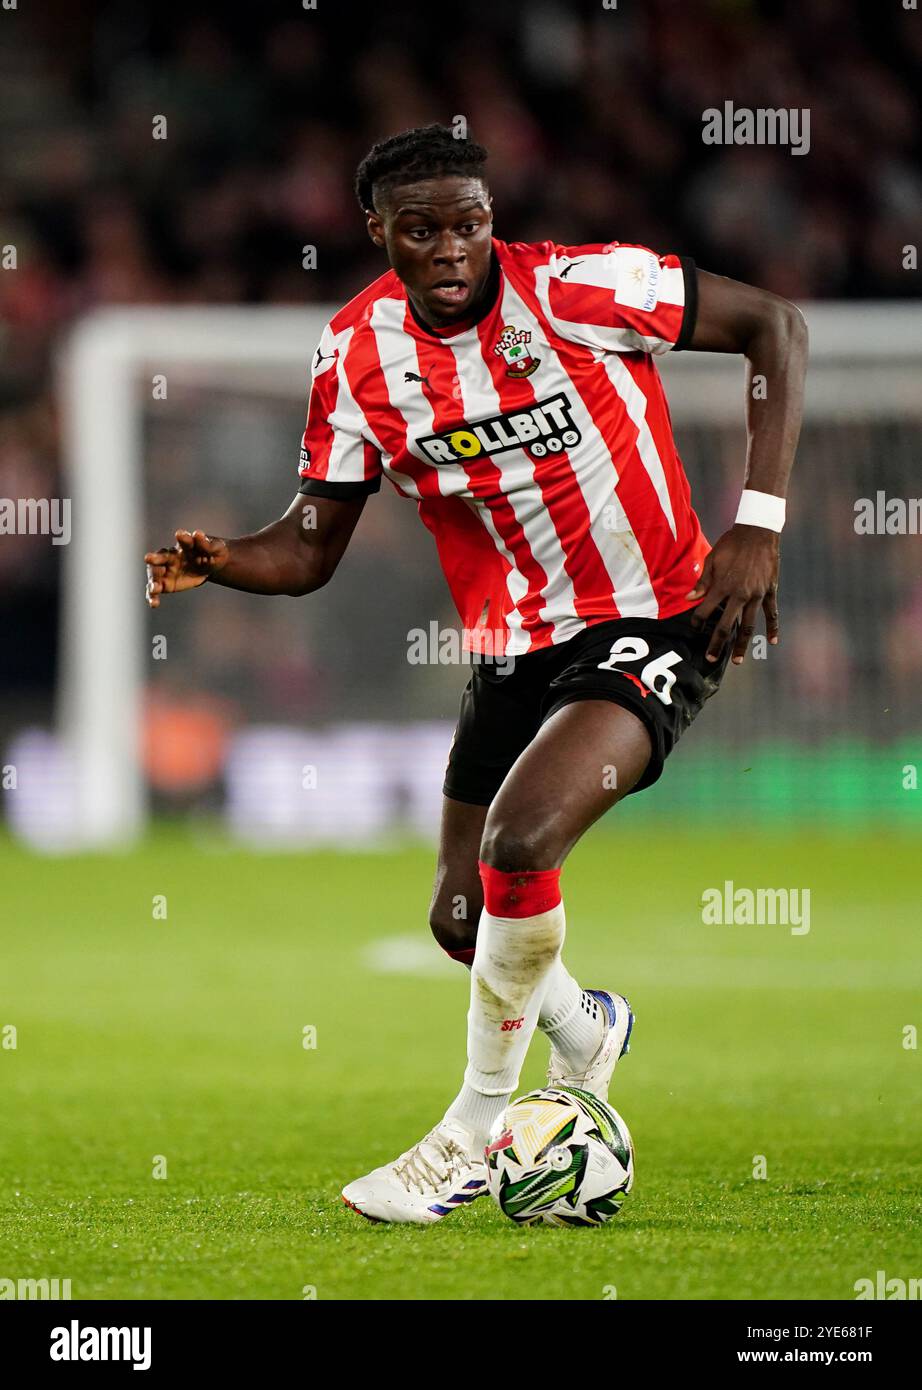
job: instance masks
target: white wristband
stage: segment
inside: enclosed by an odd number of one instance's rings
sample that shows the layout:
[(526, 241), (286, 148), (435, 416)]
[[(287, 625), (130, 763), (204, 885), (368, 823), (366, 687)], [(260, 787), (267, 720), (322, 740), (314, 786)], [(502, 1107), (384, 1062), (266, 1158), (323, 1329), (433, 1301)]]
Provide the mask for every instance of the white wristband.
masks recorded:
[(785, 523), (786, 502), (784, 498), (752, 489), (743, 489), (735, 523), (762, 527), (780, 533)]

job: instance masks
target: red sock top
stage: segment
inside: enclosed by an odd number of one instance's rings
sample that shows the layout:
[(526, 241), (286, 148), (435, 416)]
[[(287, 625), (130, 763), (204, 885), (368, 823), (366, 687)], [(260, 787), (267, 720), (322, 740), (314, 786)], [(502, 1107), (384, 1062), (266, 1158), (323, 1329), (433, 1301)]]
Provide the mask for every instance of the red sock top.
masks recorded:
[(493, 916), (512, 918), (524, 918), (538, 915), (549, 911), (561, 902), (559, 882), (561, 869), (555, 869), (509, 873), (496, 869), (479, 860), (479, 870), (484, 889), (484, 902), (486, 910)]
[(475, 948), (462, 948), (457, 950), (453, 950), (442, 947), (448, 956), (468, 967), (472, 965), (475, 953)]

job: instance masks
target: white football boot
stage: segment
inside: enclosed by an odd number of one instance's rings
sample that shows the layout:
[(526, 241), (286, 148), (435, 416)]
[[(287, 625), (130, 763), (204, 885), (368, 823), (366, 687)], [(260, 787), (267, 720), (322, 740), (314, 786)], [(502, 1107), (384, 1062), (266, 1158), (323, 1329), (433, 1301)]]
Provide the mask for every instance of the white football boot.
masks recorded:
[(630, 1040), (634, 1022), (634, 1016), (626, 997), (598, 990), (586, 991), (599, 1002), (607, 1016), (608, 1026), (599, 1048), (582, 1072), (571, 1071), (555, 1048), (551, 1049), (547, 1078), (547, 1087), (570, 1086), (588, 1091), (604, 1102), (608, 1102), (608, 1090), (612, 1074), (617, 1063), (630, 1049)]
[(369, 1219), (386, 1222), (427, 1224), (438, 1220), (487, 1192), (483, 1145), (477, 1147), (473, 1133), (455, 1119), (444, 1119), (418, 1143), (392, 1163), (384, 1165), (347, 1185), (341, 1193), (346, 1204)]

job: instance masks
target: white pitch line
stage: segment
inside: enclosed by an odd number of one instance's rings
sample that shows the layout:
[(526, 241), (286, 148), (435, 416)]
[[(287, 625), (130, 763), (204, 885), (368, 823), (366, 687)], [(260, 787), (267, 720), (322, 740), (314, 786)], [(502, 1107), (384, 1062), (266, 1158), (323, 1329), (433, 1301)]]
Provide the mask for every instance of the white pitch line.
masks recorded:
[(418, 935), (403, 935), (383, 938), (365, 947), (361, 953), (362, 962), (369, 969), (376, 973), (431, 978), (444, 978), (457, 977), (461, 968), (441, 950), (433, 939)]

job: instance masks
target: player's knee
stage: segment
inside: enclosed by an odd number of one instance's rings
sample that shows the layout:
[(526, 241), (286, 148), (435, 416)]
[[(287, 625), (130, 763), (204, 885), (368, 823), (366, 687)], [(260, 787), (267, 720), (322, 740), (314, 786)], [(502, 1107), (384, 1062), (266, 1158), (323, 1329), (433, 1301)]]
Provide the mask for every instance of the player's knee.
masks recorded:
[(480, 857), (483, 862), (498, 870), (509, 873), (544, 870), (558, 866), (559, 846), (550, 830), (538, 824), (523, 826), (498, 815), (487, 818), (481, 843)]
[(479, 897), (476, 903), (471, 902), (467, 894), (455, 894), (447, 897), (440, 895), (433, 900), (430, 910), (429, 919), (430, 928), (437, 943), (444, 950), (451, 953), (473, 949), (476, 943), (477, 926), (481, 905)]

